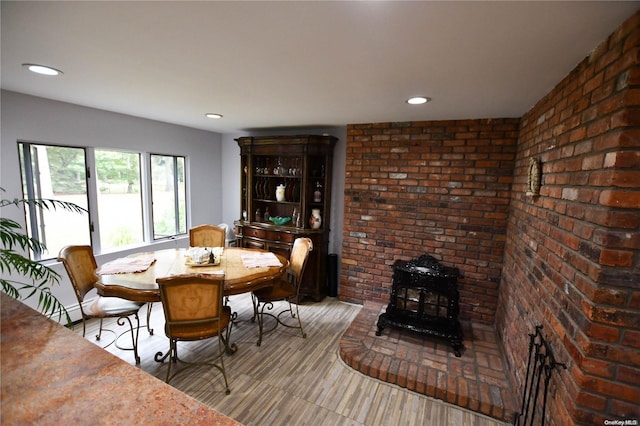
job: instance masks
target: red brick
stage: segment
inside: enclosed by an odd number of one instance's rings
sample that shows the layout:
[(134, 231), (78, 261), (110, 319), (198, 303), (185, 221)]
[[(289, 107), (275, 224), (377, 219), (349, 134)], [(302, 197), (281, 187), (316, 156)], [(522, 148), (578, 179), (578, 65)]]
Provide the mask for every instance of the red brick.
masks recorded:
[(603, 163), (604, 155), (600, 153), (582, 159), (582, 163), (581, 168), (583, 170), (597, 170), (603, 168)]
[(590, 393), (582, 392), (577, 395), (576, 402), (578, 404), (595, 410), (602, 411), (606, 408), (607, 398), (599, 395), (595, 395)]
[(635, 368), (627, 366), (620, 365), (618, 368), (618, 375), (617, 377), (620, 381), (628, 383), (632, 385), (636, 385), (640, 384), (640, 368)]
[(610, 120), (610, 126), (606, 126), (602, 126), (602, 128), (594, 129), (594, 132), (598, 130), (604, 131), (604, 127), (607, 129), (612, 128), (632, 126), (636, 125), (640, 120), (640, 111), (633, 109), (624, 109), (614, 114), (613, 114)]
[(604, 249), (600, 251), (600, 256), (598, 260), (601, 265), (623, 267), (628, 267), (633, 265), (634, 253), (630, 251), (612, 250)]
[(637, 386), (631, 386), (602, 379), (593, 377), (587, 377), (582, 383), (584, 388), (604, 395), (630, 402), (637, 402), (640, 395)]
[(596, 323), (591, 323), (585, 333), (590, 337), (600, 340), (608, 342), (617, 342), (620, 337), (620, 331), (618, 328)]
[[(617, 306), (624, 307), (628, 296), (628, 291), (618, 289), (614, 288), (599, 288), (594, 291), (591, 300), (598, 304), (602, 304), (613, 305)], [(601, 333), (601, 337), (603, 337), (603, 333)], [(619, 335), (616, 332), (615, 335)], [(595, 335), (591, 337), (596, 337)]]
[(640, 401), (640, 390), (638, 390), (635, 401), (627, 402), (616, 400), (611, 401), (611, 410), (610, 410), (614, 417), (618, 418), (629, 419), (640, 419), (640, 404), (637, 402)]
[(437, 375), (437, 387), (435, 395), (435, 397), (442, 400), (446, 400), (447, 394), (447, 374), (443, 372), (438, 372)]
[(586, 308), (587, 304), (585, 304), (585, 311), (589, 319), (590, 319), (604, 323), (617, 325), (625, 327), (637, 327), (640, 323), (640, 312), (626, 310), (610, 307), (589, 305), (591, 308)]
[(619, 151), (615, 152), (610, 152), (606, 154), (604, 163), (604, 167), (629, 168), (640, 167), (640, 151)]
[(611, 181), (611, 185), (614, 186), (624, 188), (640, 188), (640, 171), (619, 171), (615, 173)]
[[(640, 331), (636, 330), (625, 330), (623, 336), (622, 343), (623, 345), (638, 348), (640, 349)], [(636, 357), (636, 361), (640, 361), (640, 355)], [(640, 364), (635, 364), (638, 365)]]
[(610, 379), (614, 378), (614, 374), (617, 366), (605, 360), (600, 360), (593, 358), (583, 358), (579, 365), (585, 373), (595, 375), (604, 378)]
[(640, 233), (636, 233), (607, 230), (597, 230), (594, 236), (594, 242), (609, 248), (640, 249)]
[(457, 382), (457, 393), (458, 397), (456, 406), (457, 405), (464, 408), (468, 407), (469, 400), (468, 393), (468, 384), (467, 380), (462, 377), (458, 377)]
[(479, 411), (484, 414), (491, 415), (492, 410), (490, 400), (491, 402), (490, 387), (485, 383), (480, 383), (479, 386), (480, 394), (480, 398), (481, 402)]
[(430, 369), (428, 373), (426, 391), (426, 395), (434, 397), (436, 396), (436, 389), (438, 388), (437, 375), (438, 374), (436, 370), (432, 369)]

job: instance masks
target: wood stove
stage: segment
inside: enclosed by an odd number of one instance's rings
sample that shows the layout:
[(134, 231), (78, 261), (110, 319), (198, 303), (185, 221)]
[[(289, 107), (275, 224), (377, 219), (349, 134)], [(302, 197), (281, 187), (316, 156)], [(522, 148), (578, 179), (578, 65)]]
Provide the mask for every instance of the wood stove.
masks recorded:
[(434, 257), (425, 254), (416, 259), (405, 261), (399, 260), (395, 261), (393, 266), (394, 272), (390, 300), (385, 313), (381, 314), (378, 319), (376, 335), (380, 336), (384, 328), (388, 325), (399, 327), (434, 336), (448, 339), (457, 357), (461, 357), (462, 341), (462, 330), (459, 321), (459, 296), (457, 288), (457, 280), (460, 274), (458, 269), (441, 265)]

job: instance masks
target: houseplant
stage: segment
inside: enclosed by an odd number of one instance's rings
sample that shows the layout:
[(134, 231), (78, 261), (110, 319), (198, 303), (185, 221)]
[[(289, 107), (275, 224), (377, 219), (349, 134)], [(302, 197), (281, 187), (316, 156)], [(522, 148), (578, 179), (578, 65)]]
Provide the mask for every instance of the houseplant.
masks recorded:
[[(20, 224), (12, 219), (0, 217), (0, 240), (2, 244), (0, 251), (0, 282), (3, 292), (16, 299), (28, 299), (36, 294), (38, 298), (37, 308), (44, 314), (51, 317), (57, 314), (58, 321), (64, 316), (67, 324), (71, 324), (71, 319), (65, 307), (51, 292), (51, 287), (60, 282), (60, 275), (52, 269), (21, 254), (30, 252), (43, 253), (46, 249), (45, 245), (25, 234)], [(18, 199), (8, 200), (0, 197), (0, 209), (13, 205), (21, 209), (26, 205), (35, 208), (46, 210), (62, 209), (74, 212), (83, 213), (85, 209), (73, 203), (50, 199)], [(30, 282), (23, 282), (8, 278), (13, 275), (17, 275)], [(0, 192), (5, 193), (4, 189), (0, 187)]]

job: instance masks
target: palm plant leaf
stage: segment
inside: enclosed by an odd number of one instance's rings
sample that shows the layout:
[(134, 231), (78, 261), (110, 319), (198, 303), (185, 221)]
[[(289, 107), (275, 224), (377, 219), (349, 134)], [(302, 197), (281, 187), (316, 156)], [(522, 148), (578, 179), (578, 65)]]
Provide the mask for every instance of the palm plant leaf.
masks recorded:
[[(53, 199), (17, 199), (9, 200), (4, 199), (0, 200), (0, 207), (4, 207), (12, 204), (17, 207), (21, 207), (25, 205), (46, 210), (52, 210), (61, 209), (73, 212), (82, 213), (87, 213), (86, 209), (74, 203)], [(0, 190), (4, 191), (1, 187)]]
[[(0, 276), (0, 284), (3, 292), (17, 299), (27, 299), (35, 295), (38, 296), (38, 308), (42, 313), (50, 317), (58, 313), (58, 321), (64, 315), (68, 325), (71, 324), (71, 319), (65, 307), (51, 292), (51, 285), (59, 284), (60, 275), (49, 267), (22, 255), (13, 249), (19, 249), (24, 252), (43, 253), (46, 249), (45, 245), (23, 233), (22, 226), (14, 220), (0, 217), (0, 241), (2, 245), (0, 252), (0, 273), (7, 276), (15, 274), (28, 279), (31, 283), (25, 283), (5, 278)], [(50, 199), (18, 199), (10, 200), (0, 199), (0, 208), (13, 205), (19, 208), (26, 206), (47, 210), (63, 209), (68, 211), (82, 213), (87, 212), (87, 210), (73, 203)], [(0, 191), (5, 192), (2, 187)]]
[(39, 253), (45, 252), (46, 247), (39, 241), (21, 233), (22, 228), (20, 224), (8, 218), (0, 218), (0, 240), (4, 248), (8, 250), (13, 250), (14, 247), (18, 247), (23, 250), (27, 251), (27, 250)]

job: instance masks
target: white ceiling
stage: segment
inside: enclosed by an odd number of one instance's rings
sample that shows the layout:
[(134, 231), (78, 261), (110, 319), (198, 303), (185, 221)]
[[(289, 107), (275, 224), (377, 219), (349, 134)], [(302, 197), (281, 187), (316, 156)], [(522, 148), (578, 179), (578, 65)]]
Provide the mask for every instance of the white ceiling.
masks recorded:
[[(1, 85), (3, 89), (223, 133), (233, 133), (252, 129), (331, 126), (366, 122), (508, 117), (520, 117), (640, 7), (640, 2), (450, 2), (358, 1), (236, 2), (19, 2), (1, 1)], [(42, 77), (23, 70), (22, 63), (38, 63), (64, 70), (62, 77)], [(433, 101), (423, 106), (410, 106), (403, 101), (413, 95), (428, 95)], [(205, 119), (205, 112), (223, 113), (223, 120)]]

